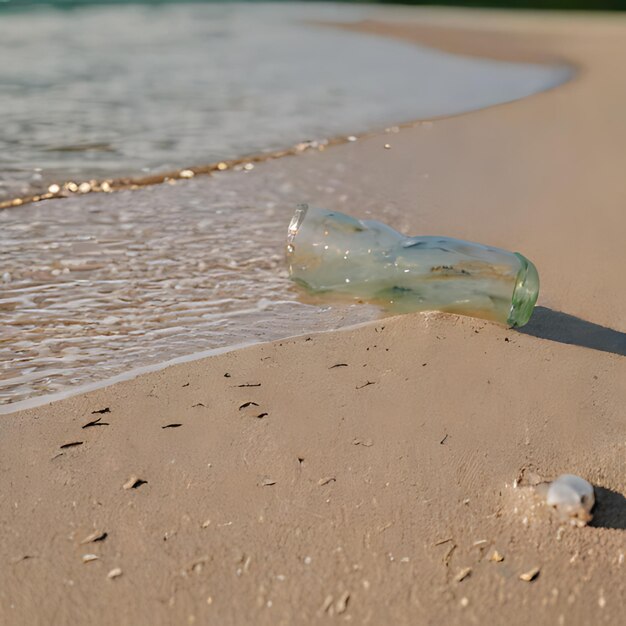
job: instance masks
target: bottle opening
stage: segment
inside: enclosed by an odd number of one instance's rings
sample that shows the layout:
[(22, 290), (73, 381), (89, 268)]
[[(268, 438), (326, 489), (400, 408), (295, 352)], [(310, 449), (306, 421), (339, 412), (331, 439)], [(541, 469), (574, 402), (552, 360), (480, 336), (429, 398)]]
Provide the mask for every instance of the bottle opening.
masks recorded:
[(298, 205), (289, 225), (288, 229), (287, 240), (288, 247), (293, 245), (294, 240), (297, 235), (300, 228), (305, 218), (309, 208), (307, 204)]

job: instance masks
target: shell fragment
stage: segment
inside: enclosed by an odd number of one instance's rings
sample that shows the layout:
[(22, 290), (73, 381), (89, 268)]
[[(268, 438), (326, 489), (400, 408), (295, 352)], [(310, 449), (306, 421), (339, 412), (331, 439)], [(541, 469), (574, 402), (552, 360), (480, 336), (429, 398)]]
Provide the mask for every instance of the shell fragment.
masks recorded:
[(546, 497), (547, 504), (555, 508), (563, 520), (569, 521), (573, 525), (581, 527), (586, 525), (593, 517), (591, 511), (595, 503), (594, 487), (587, 481), (577, 476), (570, 474), (565, 474), (560, 476), (549, 485)]

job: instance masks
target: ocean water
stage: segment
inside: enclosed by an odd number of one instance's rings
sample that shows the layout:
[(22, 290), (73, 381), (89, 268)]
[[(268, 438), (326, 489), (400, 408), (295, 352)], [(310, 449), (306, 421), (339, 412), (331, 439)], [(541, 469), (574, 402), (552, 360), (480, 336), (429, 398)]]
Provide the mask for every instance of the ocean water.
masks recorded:
[(521, 97), (560, 82), (567, 69), (466, 59), (392, 40), (311, 25), (311, 20), (350, 21), (365, 18), (372, 9), (356, 6), (221, 3), (217, 4), (96, 6), (69, 11), (43, 7), (36, 11), (0, 13), (0, 198), (25, 194), (50, 182), (134, 174), (200, 164), (286, 146), (304, 139), (358, 132), (388, 123), (462, 112)]
[[(27, 12), (0, 12), (0, 198), (24, 194), (55, 181), (169, 170), (287, 146), (299, 141), (352, 134), (405, 121), (459, 113), (515, 99), (555, 86), (570, 77), (570, 68), (504, 63), (450, 55), (402, 42), (315, 25), (314, 21), (349, 21), (367, 18), (374, 9), (366, 6), (227, 4), (97, 6), (69, 11), (48, 8)], [(370, 319), (375, 313), (365, 307), (319, 307), (301, 303), (284, 274), (283, 237), (296, 198), (288, 178), (234, 185), (225, 175), (181, 185), (58, 200), (0, 211), (0, 405), (11, 405), (92, 384), (141, 367), (246, 342), (263, 341)], [(328, 188), (342, 183), (328, 180)]]

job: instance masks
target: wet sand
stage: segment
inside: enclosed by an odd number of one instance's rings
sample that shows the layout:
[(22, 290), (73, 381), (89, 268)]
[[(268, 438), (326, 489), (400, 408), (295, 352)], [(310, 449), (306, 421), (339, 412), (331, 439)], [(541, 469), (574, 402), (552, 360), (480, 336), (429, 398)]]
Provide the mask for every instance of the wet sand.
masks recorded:
[[(619, 79), (626, 23), (621, 16), (547, 19), (483, 12), (415, 11), (399, 25), (366, 24), (365, 29), (480, 54), (492, 39), (504, 51), (511, 32), (515, 53), (566, 59), (580, 69), (573, 81), (528, 99), (456, 117), (426, 122), (324, 150), (258, 164), (253, 171), (220, 173), (225, 177), (246, 177), (251, 190), (287, 178), (294, 186), (283, 194), (279, 211), (300, 200), (364, 216), (370, 211), (404, 232), (456, 236), (522, 252), (536, 263), (542, 279), (540, 307), (521, 333), (477, 320), (441, 314), (400, 316), (349, 330), (260, 345), (189, 363), (0, 419), (1, 526), (0, 621), (7, 624), (138, 623), (278, 624), (347, 621), (360, 624), (446, 624), (465, 623), (616, 624), (626, 608), (626, 317), (623, 171), (626, 154), (626, 86)], [(548, 480), (566, 472), (582, 475), (596, 486), (597, 507), (591, 527), (564, 526), (530, 496), (533, 475)], [(216, 180), (199, 178), (160, 190), (174, 197), (182, 188), (206, 194)], [(154, 188), (127, 192), (128, 201), (149, 202)], [(536, 568), (540, 574), (529, 583), (519, 576)], [(88, 202), (87, 197), (56, 202)], [(496, 549), (503, 561), (490, 560)]]

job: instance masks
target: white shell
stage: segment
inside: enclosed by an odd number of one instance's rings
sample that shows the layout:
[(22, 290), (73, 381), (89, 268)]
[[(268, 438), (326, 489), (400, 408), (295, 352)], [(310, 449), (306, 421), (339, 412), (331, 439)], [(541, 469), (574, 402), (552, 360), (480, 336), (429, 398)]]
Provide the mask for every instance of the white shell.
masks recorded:
[(595, 504), (594, 487), (587, 481), (577, 476), (569, 474), (565, 474), (560, 476), (549, 485), (546, 499), (549, 506), (553, 506), (563, 518), (578, 526), (585, 526), (592, 518), (591, 510)]

